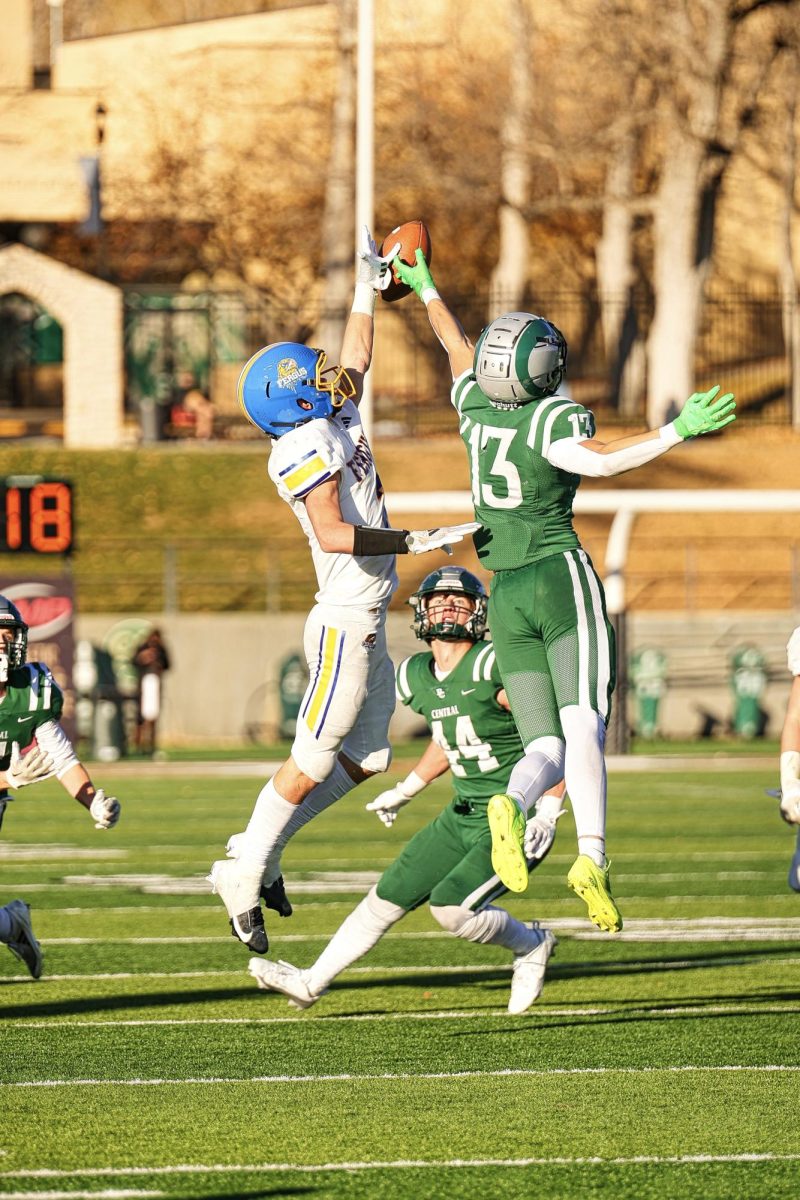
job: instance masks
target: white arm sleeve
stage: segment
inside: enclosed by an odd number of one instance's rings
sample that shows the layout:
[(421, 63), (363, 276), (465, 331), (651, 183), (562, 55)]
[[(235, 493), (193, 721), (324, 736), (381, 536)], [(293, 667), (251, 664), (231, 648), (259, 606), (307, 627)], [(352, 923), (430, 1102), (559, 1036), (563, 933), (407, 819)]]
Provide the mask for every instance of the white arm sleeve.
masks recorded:
[(547, 461), (562, 470), (588, 477), (607, 477), (617, 475), (655, 459), (682, 440), (675, 431), (673, 425), (669, 424), (658, 430), (659, 437), (606, 453), (600, 453), (571, 438), (565, 438), (552, 442), (546, 453)]
[(79, 765), (79, 760), (70, 741), (59, 724), (51, 720), (37, 727), (35, 731), (36, 740), (40, 747), (45, 750), (51, 755), (54, 764), (56, 777), (60, 779), (72, 766)]

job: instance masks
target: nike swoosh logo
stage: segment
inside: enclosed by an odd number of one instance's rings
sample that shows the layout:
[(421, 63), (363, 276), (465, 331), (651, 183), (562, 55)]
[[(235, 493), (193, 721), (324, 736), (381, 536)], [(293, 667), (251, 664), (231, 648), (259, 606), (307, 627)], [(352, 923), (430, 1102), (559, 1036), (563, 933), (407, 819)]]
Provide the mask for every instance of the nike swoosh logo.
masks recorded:
[(470, 689), (462, 689), (461, 692), (462, 695), (467, 695), (472, 693), (476, 691), (475, 687)]
[(29, 721), (34, 719), (34, 716), (28, 716), (24, 717), (19, 717), (17, 718), (18, 722), (24, 722)]

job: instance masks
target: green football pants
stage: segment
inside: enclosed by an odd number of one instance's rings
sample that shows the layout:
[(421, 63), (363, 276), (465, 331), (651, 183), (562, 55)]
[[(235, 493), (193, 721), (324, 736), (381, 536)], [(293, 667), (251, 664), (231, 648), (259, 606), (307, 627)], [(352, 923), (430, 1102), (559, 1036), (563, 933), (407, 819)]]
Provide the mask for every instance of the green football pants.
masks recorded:
[(377, 896), (410, 911), (427, 901), (434, 906), (460, 906), (476, 911), (507, 891), (494, 871), (491, 862), (491, 836), (484, 806), (468, 814), (459, 814), (451, 804), (412, 837), (399, 856), (384, 872), (377, 884)]
[(594, 710), (608, 723), (616, 672), (615, 637), (606, 612), (604, 590), (588, 556), (582, 549), (573, 549), (521, 568), (496, 574), (492, 584), (489, 606), (489, 621), (497, 662), (524, 747), (540, 736), (563, 736), (558, 710), (573, 704)]

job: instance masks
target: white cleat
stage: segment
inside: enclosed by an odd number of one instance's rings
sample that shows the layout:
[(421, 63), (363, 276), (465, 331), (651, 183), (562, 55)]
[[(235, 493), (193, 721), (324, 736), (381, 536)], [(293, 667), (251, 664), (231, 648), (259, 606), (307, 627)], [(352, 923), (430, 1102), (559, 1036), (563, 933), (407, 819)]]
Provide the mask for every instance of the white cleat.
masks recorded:
[(266, 953), (268, 949), (268, 940), (259, 901), (260, 880), (255, 886), (240, 878), (237, 861), (224, 859), (214, 862), (207, 878), (212, 885), (212, 891), (220, 897), (228, 914), (232, 934), (253, 952), (260, 954)]
[(11, 915), (12, 921), (11, 935), (7, 944), (10, 951), (24, 963), (33, 978), (37, 979), (41, 976), (43, 957), (41, 947), (33, 933), (30, 915), (30, 909), (27, 903), (21, 900), (12, 900), (6, 907), (6, 911)]
[(257, 981), (259, 988), (281, 992), (289, 998), (290, 1005), (299, 1009), (305, 1009), (313, 1005), (325, 992), (315, 993), (310, 990), (307, 981), (308, 972), (286, 962), (252, 958), (249, 963), (249, 972)]
[(526, 954), (515, 958), (512, 971), (511, 991), (508, 1004), (508, 1012), (513, 1015), (523, 1014), (540, 995), (543, 989), (545, 973), (548, 961), (557, 944), (557, 940), (551, 931), (543, 929), (536, 931), (540, 938), (538, 945)]
[(788, 880), (789, 887), (794, 891), (800, 893), (800, 830), (798, 830), (795, 852), (789, 869)]

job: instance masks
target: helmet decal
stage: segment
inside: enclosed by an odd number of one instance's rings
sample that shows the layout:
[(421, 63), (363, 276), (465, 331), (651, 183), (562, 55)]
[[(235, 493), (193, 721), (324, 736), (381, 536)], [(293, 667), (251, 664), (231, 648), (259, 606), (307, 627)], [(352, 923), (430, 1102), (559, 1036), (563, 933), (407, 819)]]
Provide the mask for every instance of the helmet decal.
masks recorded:
[(348, 372), (340, 366), (325, 367), (327, 357), (323, 351), (294, 342), (279, 342), (262, 348), (250, 359), (241, 372), (237, 387), (237, 394), (241, 407), (249, 421), (272, 438), (277, 438), (310, 420), (330, 418), (347, 400), (356, 395), (356, 388)]

